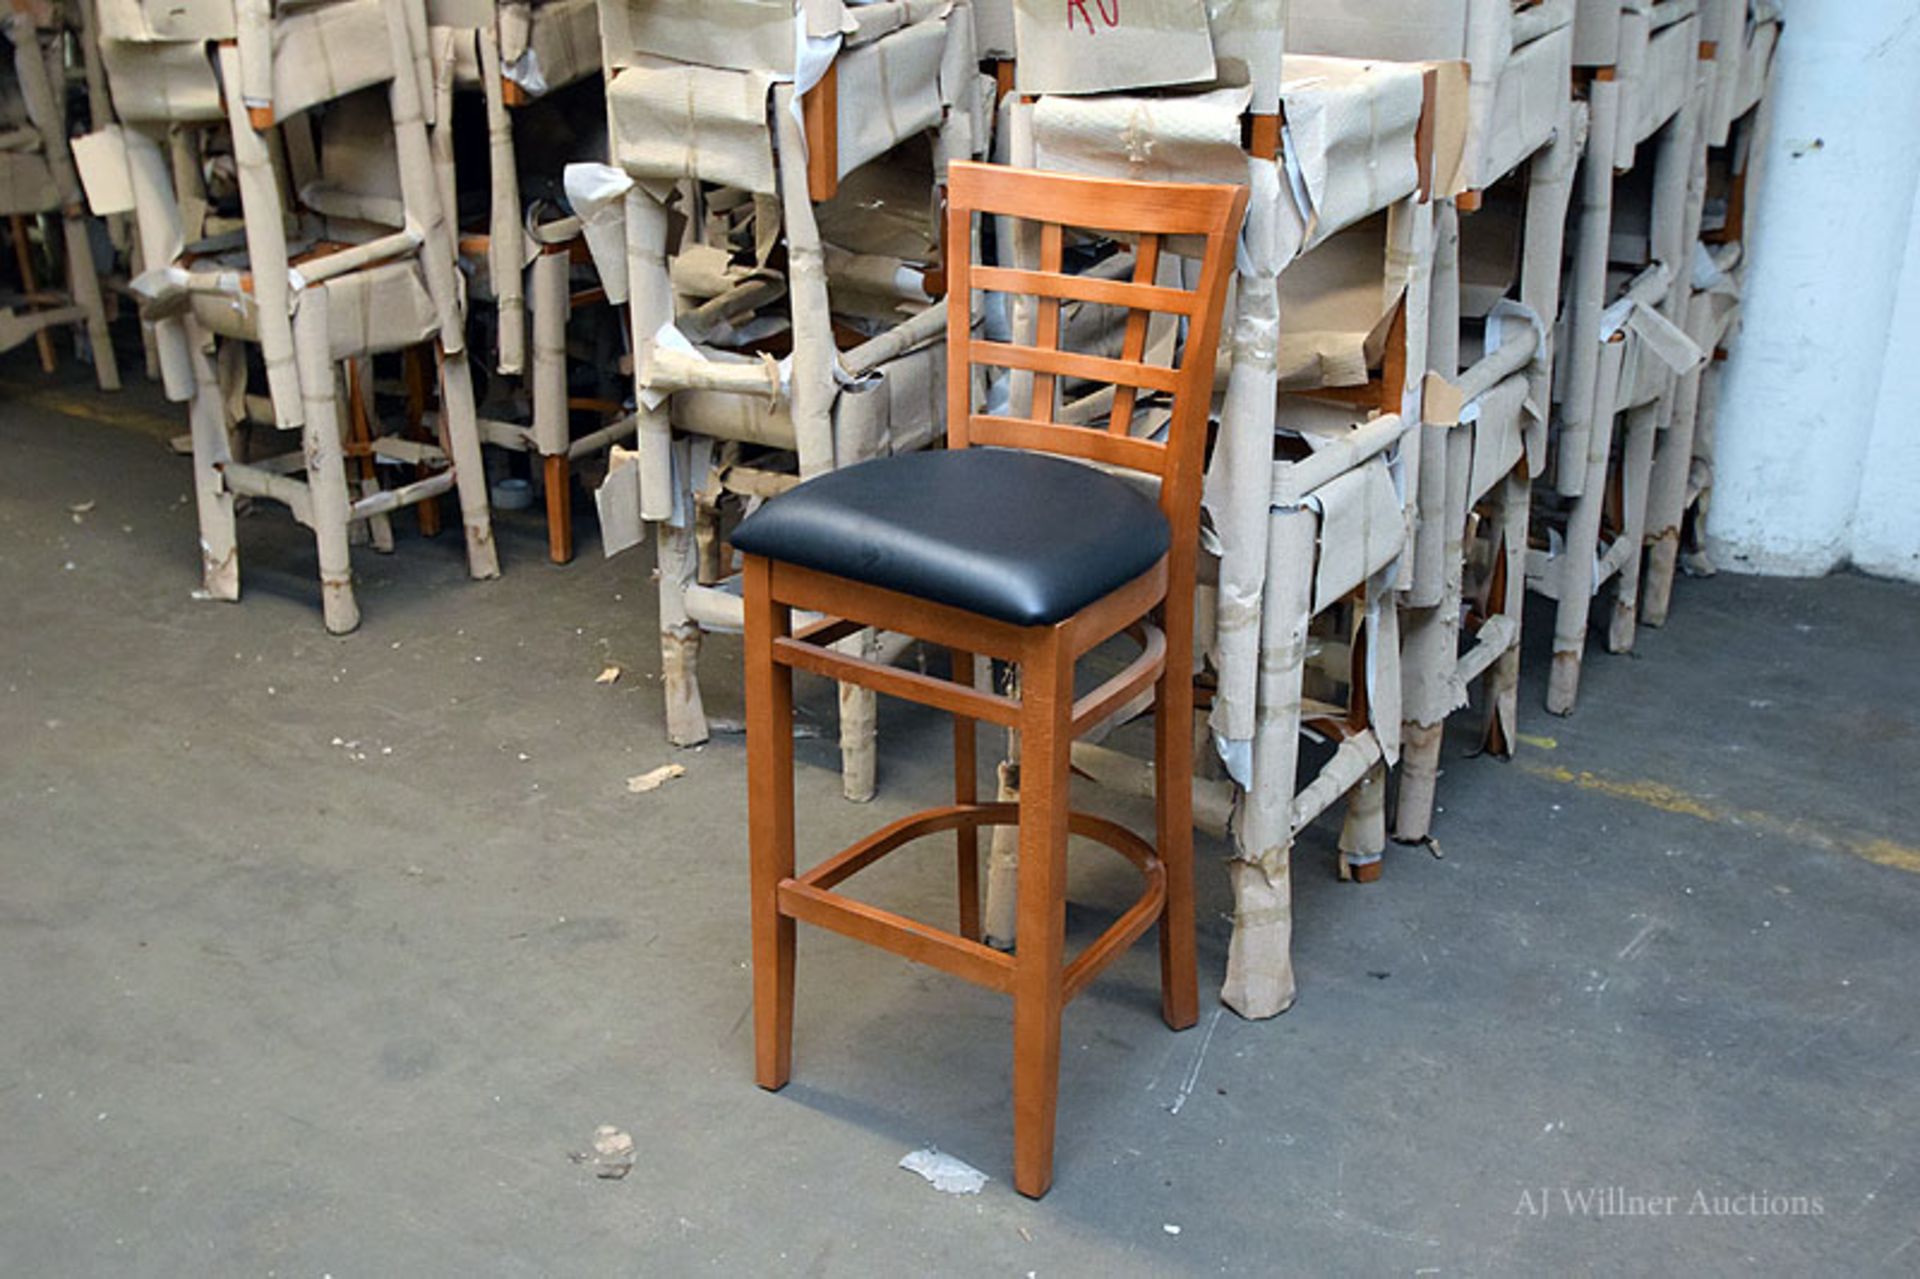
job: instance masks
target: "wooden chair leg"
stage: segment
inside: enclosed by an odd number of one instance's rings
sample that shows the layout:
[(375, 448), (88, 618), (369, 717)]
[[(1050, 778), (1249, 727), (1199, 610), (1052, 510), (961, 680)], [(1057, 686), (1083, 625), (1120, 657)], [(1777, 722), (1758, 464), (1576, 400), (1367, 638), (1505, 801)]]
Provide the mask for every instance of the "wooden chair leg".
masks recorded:
[(757, 1083), (773, 1091), (789, 1082), (792, 1060), (796, 922), (779, 911), (778, 891), (781, 881), (794, 875), (795, 861), (791, 668), (774, 662), (774, 641), (791, 633), (791, 610), (771, 600), (768, 561), (749, 556), (744, 568), (745, 666), (754, 1026)]
[(1629, 410), (1624, 441), (1622, 485), (1627, 512), (1621, 535), (1632, 550), (1613, 582), (1613, 607), (1609, 622), (1608, 649), (1614, 653), (1631, 653), (1635, 640), (1639, 604), (1648, 491), (1659, 436), (1658, 421), (1660, 405), (1658, 401)]
[(227, 490), (222, 470), (231, 457), (217, 369), (202, 343), (203, 336), (195, 329), (187, 346), (195, 385), (190, 410), (195, 494), (199, 521), (203, 569), (203, 590), (210, 599), (238, 601), (240, 588), (233, 494)]
[[(1168, 645), (1166, 667), (1156, 687), (1155, 720), (1156, 849), (1166, 874), (1166, 897), (1159, 925), (1163, 1020), (1176, 1031), (1191, 1027), (1199, 1018), (1193, 877), (1193, 830), (1192, 803), (1194, 702), (1191, 664), (1192, 624), (1190, 609), (1170, 604), (1166, 611)], [(1191, 570), (1171, 575), (1169, 601), (1191, 601), (1193, 594)]]
[[(39, 293), (38, 277), (33, 264), (30, 242), (24, 216), (12, 214), (9, 219), (12, 239), (21, 280), (23, 292), (30, 296)], [(43, 372), (51, 374), (56, 371), (57, 361), (50, 333), (44, 327), (34, 336)]]
[(1268, 524), (1268, 563), (1271, 568), (1262, 601), (1259, 706), (1252, 749), (1251, 783), (1243, 796), (1229, 873), (1234, 895), (1234, 924), (1221, 1000), (1249, 1020), (1272, 1017), (1291, 1007), (1297, 991), (1290, 956), (1292, 926), (1290, 857), (1294, 834), (1290, 812), (1297, 790), (1299, 728), (1303, 677), (1311, 612), (1314, 554), (1319, 534), (1318, 518), (1309, 508), (1273, 511)]
[(1015, 1189), (1037, 1199), (1051, 1184), (1059, 1075), (1065, 939), (1066, 866), (1073, 665), (1071, 652), (1055, 631), (1048, 631), (1023, 658), (1023, 769), (1019, 811), (1018, 921), (1013, 990), (1014, 1009), (1013, 1092), (1015, 1132)]
[(554, 564), (567, 564), (574, 554), (571, 509), (571, 483), (570, 458), (565, 454), (553, 454), (543, 458), (550, 559)]
[(353, 591), (348, 536), (348, 512), (350, 503), (329, 340), (327, 294), (325, 287), (308, 291), (294, 320), (295, 347), (303, 401), (303, 432), (307, 463), (307, 480), (321, 576), (323, 612), (326, 628), (337, 635), (351, 632), (359, 625), (360, 615)]
[(496, 579), (500, 573), (497, 548), (493, 536), (487, 485), (481, 453), (473, 389), (466, 351), (451, 352), (440, 349), (440, 383), (442, 416), (442, 441), (455, 472), (455, 485), (466, 538), (469, 577), (476, 580)]
[(685, 591), (695, 578), (697, 553), (693, 530), (678, 528), (663, 520), (655, 525), (662, 666), (661, 684), (665, 700), (665, 716), (669, 741), (676, 746), (694, 746), (708, 741), (710, 733), (699, 686), (698, 662), (702, 641), (701, 627), (686, 614)]
[[(426, 354), (424, 348), (416, 346), (406, 349), (401, 355), (406, 398), (407, 432), (409, 438), (422, 442), (432, 442), (432, 433), (425, 425), (427, 398)], [(441, 510), (438, 498), (429, 498), (416, 506), (419, 534), (425, 538), (436, 537), (441, 530)], [(413, 470), (413, 479), (417, 481), (428, 477), (428, 468), (417, 465)]]
[[(972, 941), (982, 940), (978, 829), (964, 826), (956, 832), (958, 910), (960, 935)], [(956, 804), (978, 803), (976, 731), (975, 720), (957, 714), (954, 718), (954, 792)], [(973, 654), (957, 649), (951, 651), (952, 679), (971, 688), (975, 681), (976, 659)]]
[(119, 391), (121, 386), (116, 356), (107, 322), (105, 303), (88, 236), (87, 224), (80, 218), (69, 216), (62, 219), (66, 253), (69, 295), (84, 312), (83, 326), (87, 332), (98, 386), (104, 391)]
[[(349, 407), (349, 432), (357, 475), (359, 495), (368, 498), (381, 489), (373, 450), (373, 430), (371, 360), (365, 356), (347, 360), (347, 391)], [(387, 514), (379, 514), (368, 520), (368, 533), (372, 548), (381, 553), (391, 553), (395, 548), (391, 520)]]
[(1342, 881), (1369, 883), (1380, 880), (1384, 867), (1383, 857), (1386, 841), (1384, 798), (1386, 787), (1386, 765), (1377, 763), (1365, 775), (1351, 797), (1338, 841), (1338, 874)]

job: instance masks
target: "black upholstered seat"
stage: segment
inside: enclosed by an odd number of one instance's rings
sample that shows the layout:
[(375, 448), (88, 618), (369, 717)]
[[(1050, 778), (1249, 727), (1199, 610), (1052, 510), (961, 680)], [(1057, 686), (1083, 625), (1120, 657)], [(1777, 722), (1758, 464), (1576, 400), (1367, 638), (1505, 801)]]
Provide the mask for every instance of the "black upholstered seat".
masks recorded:
[(1150, 569), (1171, 544), (1167, 522), (1156, 504), (1125, 481), (1082, 464), (1041, 453), (995, 448), (910, 453), (870, 461), (821, 475), (772, 500), (739, 525), (731, 542), (745, 552), (960, 608), (1015, 625), (1047, 625), (1063, 620)]

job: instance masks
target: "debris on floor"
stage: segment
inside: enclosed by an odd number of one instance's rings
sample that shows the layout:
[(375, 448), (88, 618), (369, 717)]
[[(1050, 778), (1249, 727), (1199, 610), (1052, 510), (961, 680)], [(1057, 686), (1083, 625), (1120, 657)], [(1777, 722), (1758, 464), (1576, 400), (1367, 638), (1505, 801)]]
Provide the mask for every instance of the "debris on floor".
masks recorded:
[(646, 772), (628, 778), (626, 784), (627, 792), (636, 794), (651, 792), (669, 781), (684, 775), (686, 771), (685, 766), (678, 764), (666, 764)]
[(596, 684), (610, 685), (618, 681), (624, 671), (618, 664), (610, 664), (602, 670), (595, 680)]
[(898, 1167), (919, 1174), (937, 1190), (950, 1194), (978, 1194), (989, 1178), (982, 1172), (961, 1160), (930, 1146), (910, 1153), (901, 1159)]
[(601, 1125), (595, 1129), (592, 1151), (571, 1152), (569, 1158), (576, 1164), (593, 1166), (597, 1177), (610, 1180), (624, 1179), (631, 1171), (635, 1160), (635, 1142), (630, 1134), (612, 1125)]

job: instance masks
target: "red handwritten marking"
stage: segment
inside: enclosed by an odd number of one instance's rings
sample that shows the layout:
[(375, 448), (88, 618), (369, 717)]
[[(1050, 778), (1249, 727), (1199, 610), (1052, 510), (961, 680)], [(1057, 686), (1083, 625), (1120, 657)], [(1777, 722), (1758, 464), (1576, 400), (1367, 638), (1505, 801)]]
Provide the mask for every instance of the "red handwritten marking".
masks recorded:
[(1113, 29), (1119, 25), (1121, 13), (1121, 0), (1093, 0), (1100, 20), (1098, 24), (1087, 8), (1088, 0), (1067, 0), (1067, 30), (1074, 30), (1076, 12), (1089, 33), (1095, 33), (1101, 25)]

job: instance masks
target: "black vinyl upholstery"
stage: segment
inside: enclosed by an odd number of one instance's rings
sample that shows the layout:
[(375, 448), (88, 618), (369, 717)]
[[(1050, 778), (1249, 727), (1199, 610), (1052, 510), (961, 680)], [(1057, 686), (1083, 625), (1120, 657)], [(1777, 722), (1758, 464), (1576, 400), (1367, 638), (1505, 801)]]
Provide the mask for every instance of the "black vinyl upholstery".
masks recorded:
[(1168, 550), (1171, 533), (1157, 504), (1125, 481), (1077, 462), (1039, 453), (995, 447), (913, 453), (881, 458), (823, 474), (769, 501), (739, 525), (731, 540), (738, 550), (963, 609), (1015, 625), (1047, 625), (1063, 620), (1150, 569)]

